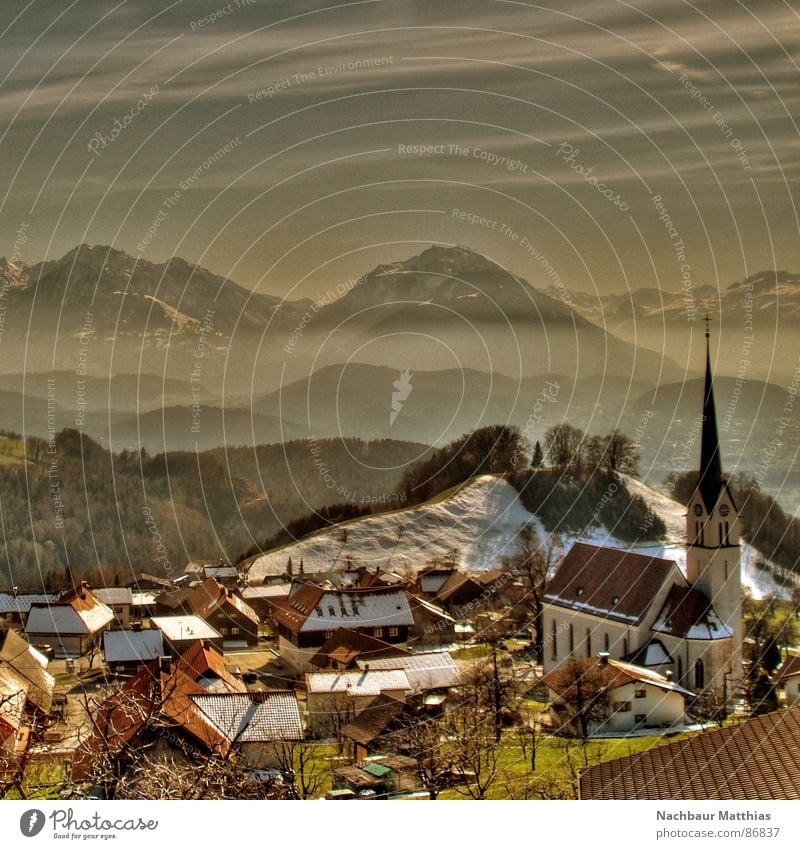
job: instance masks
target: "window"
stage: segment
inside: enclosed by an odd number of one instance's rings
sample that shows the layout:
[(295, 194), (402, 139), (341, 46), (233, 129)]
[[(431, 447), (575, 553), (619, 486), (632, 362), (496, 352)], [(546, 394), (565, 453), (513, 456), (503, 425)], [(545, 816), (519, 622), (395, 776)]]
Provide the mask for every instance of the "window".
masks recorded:
[(380, 627), (374, 629), (374, 636), (378, 638), (383, 637), (384, 631), (384, 629)]
[(231, 635), (236, 636), (240, 634), (240, 629), (237, 627), (232, 627), (231, 630)]
[(636, 714), (635, 717), (635, 722), (638, 724), (644, 723), (648, 717), (644, 714)]
[(699, 690), (704, 688), (704, 664), (702, 659), (698, 659), (695, 664), (695, 688)]
[(608, 633), (606, 632), (604, 635), (604, 651), (609, 653), (610, 649), (610, 638)]
[(397, 627), (390, 627), (388, 630), (388, 635), (391, 637), (395, 637), (399, 636), (399, 628)]
[(623, 656), (627, 656), (629, 653), (629, 642), (627, 637), (623, 639)]
[(330, 630), (324, 632), (324, 635), (325, 639), (330, 639), (333, 635), (334, 632)]
[(336, 615), (333, 606), (329, 606), (328, 609), (329, 615), (333, 617), (334, 616)]
[(227, 627), (220, 627), (219, 629), (220, 633), (222, 636), (226, 636), (228, 634), (228, 630)]
[(357, 604), (353, 603), (352, 606), (353, 615), (358, 617), (359, 611)]
[(588, 659), (592, 656), (591, 635), (591, 631), (588, 627), (586, 630), (586, 655)]
[(569, 626), (569, 652), (572, 653), (574, 652), (574, 629), (572, 623)]
[(635, 689), (634, 697), (637, 699), (646, 698), (647, 693), (645, 689), (637, 689), (636, 691)]
[(631, 712), (632, 707), (630, 702), (613, 702), (613, 710), (616, 712)]
[(557, 620), (554, 619), (552, 622), (551, 634), (552, 652), (552, 660), (558, 660), (557, 642), (558, 628), (557, 624)]

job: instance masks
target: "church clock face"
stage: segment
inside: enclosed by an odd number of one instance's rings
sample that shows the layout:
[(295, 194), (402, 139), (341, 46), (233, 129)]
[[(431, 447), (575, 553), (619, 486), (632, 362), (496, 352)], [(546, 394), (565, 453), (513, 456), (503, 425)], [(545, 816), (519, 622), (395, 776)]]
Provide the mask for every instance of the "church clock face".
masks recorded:
[(726, 517), (729, 513), (729, 509), (728, 505), (722, 505), (719, 511), (721, 516)]
[(696, 504), (694, 509), (695, 515), (700, 516), (702, 515), (702, 508), (700, 504)]

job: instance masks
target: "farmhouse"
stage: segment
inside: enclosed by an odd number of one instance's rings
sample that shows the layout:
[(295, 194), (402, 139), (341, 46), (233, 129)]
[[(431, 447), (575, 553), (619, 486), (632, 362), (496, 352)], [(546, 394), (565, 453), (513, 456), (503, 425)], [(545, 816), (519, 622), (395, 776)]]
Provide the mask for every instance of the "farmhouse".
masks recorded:
[(93, 648), (99, 648), (100, 636), (114, 619), (114, 612), (93, 594), (85, 582), (81, 586), (62, 594), (57, 602), (46, 604), (32, 604), (26, 623), (26, 636), (31, 643), (51, 645), (57, 658), (75, 658), (90, 652)]
[(302, 672), (309, 668), (311, 660), (341, 626), (402, 647), (406, 646), (414, 621), (404, 588), (386, 587), (339, 590), (325, 588), (297, 581), (293, 585), (289, 599), (273, 601), (273, 618), (278, 627), (280, 657)]

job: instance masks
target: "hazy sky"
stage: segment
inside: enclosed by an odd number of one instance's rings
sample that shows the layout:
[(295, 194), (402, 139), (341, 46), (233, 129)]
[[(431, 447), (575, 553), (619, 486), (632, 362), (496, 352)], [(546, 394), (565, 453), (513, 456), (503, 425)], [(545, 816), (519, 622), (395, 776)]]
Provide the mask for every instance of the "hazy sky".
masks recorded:
[(433, 242), (468, 244), (540, 286), (551, 284), (541, 257), (570, 288), (618, 291), (641, 286), (726, 285), (764, 268), (800, 270), (797, 198), (800, 19), (787, 1), (554, 2), (369, 0), (334, 4), (294, 0), (178, 0), (6, 2), (0, 32), (0, 220), (4, 253), (31, 262), (60, 256), (77, 243), (109, 244), (157, 262), (176, 254), (269, 293), (315, 297), (382, 262), (405, 258)]

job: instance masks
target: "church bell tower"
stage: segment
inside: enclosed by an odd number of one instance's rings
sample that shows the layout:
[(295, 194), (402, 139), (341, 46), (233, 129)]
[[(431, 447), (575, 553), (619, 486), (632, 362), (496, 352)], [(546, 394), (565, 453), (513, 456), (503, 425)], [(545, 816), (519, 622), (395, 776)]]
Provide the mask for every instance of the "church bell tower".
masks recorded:
[(706, 317), (706, 367), (703, 403), (700, 471), (698, 484), (689, 502), (687, 516), (687, 579), (695, 587), (705, 593), (723, 624), (734, 633), (730, 657), (721, 669), (716, 669), (716, 676), (725, 675), (727, 689), (741, 678), (742, 640), (740, 546), (739, 541), (740, 517), (731, 492), (722, 471), (710, 359), (710, 334)]

